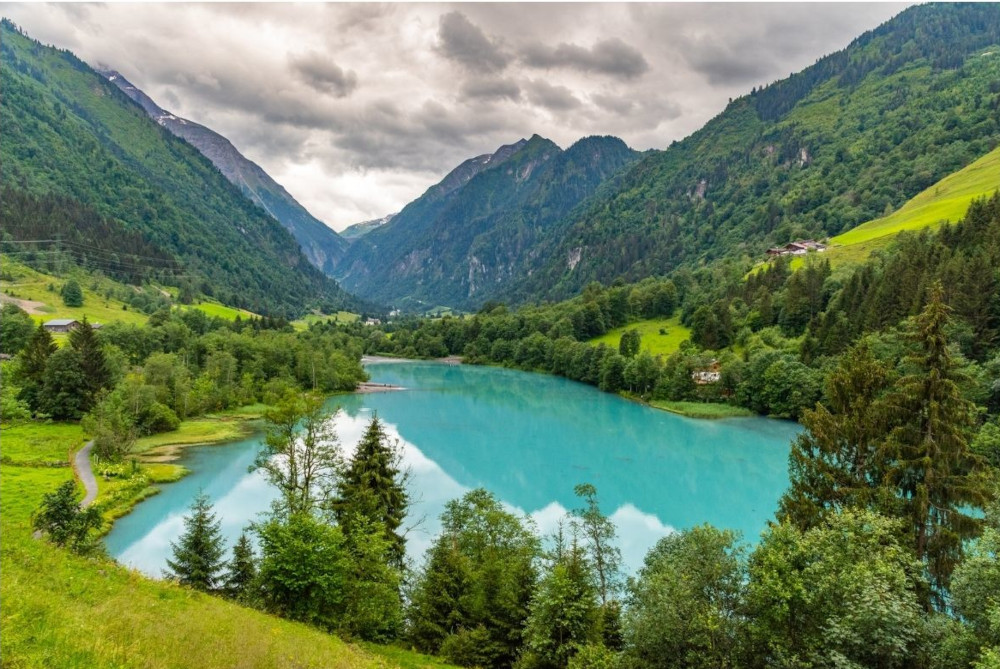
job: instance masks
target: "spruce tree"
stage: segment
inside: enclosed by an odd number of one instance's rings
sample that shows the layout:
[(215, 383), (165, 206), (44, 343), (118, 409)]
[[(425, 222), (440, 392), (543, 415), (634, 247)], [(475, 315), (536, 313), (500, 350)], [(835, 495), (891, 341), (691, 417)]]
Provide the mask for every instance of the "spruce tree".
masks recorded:
[(42, 398), (42, 391), (46, 366), (49, 358), (58, 348), (49, 332), (39, 323), (20, 355), (20, 365), (18, 375), (18, 383), (22, 386), (18, 398), (25, 401), (33, 411), (39, 411)]
[(845, 353), (838, 366), (827, 379), (825, 402), (803, 412), (802, 423), (806, 429), (793, 443), (789, 459), (790, 486), (779, 502), (778, 520), (791, 520), (799, 529), (806, 530), (819, 524), (828, 512), (848, 507), (869, 508), (877, 496), (885, 474), (879, 451), (889, 429), (881, 400), (891, 381), (889, 368), (874, 357), (867, 343), (863, 341)]
[(377, 526), (382, 527), (389, 544), (389, 557), (392, 565), (402, 568), (405, 555), (405, 538), (399, 530), (406, 513), (408, 497), (405, 487), (405, 476), (401, 470), (401, 451), (397, 442), (390, 440), (376, 414), (374, 414), (338, 486), (339, 498), (334, 503), (335, 516), (347, 535), (357, 519), (365, 519)]
[(92, 405), (94, 397), (102, 389), (110, 386), (112, 381), (111, 374), (103, 348), (97, 338), (96, 334), (85, 316), (78, 326), (71, 330), (69, 336), (69, 344), (79, 355), (86, 382), (87, 396), (84, 405), (87, 410)]
[(200, 493), (195, 499), (191, 507), (191, 514), (184, 518), (185, 530), (177, 542), (171, 542), (173, 558), (166, 561), (169, 568), (168, 576), (176, 579), (181, 583), (203, 591), (211, 591), (216, 588), (224, 563), (222, 559), (224, 552), (223, 541), (220, 528), (221, 524), (212, 510), (212, 506), (207, 495)]
[(546, 572), (539, 581), (530, 605), (530, 613), (525, 625), (524, 638), (524, 650), (518, 665), (522, 669), (566, 667), (579, 648), (592, 643), (600, 642), (602, 618), (592, 565), (578, 539), (578, 529), (574, 526), (569, 547), (559, 546)]
[(227, 567), (224, 579), (224, 587), (226, 595), (233, 599), (244, 600), (249, 596), (252, 585), (257, 575), (257, 567), (253, 548), (247, 535), (244, 530), (232, 551), (233, 556)]
[(903, 362), (909, 373), (900, 379), (887, 403), (898, 423), (886, 442), (885, 457), (891, 467), (887, 478), (896, 489), (904, 516), (909, 519), (915, 555), (925, 563), (938, 595), (947, 589), (951, 573), (962, 557), (963, 542), (979, 533), (981, 522), (970, 511), (984, 506), (988, 497), (981, 473), (984, 464), (969, 449), (975, 423), (975, 405), (963, 397), (961, 387), (964, 377), (950, 350), (946, 333), (950, 309), (944, 302), (942, 285), (938, 282), (932, 285), (927, 305), (915, 321), (915, 349)]

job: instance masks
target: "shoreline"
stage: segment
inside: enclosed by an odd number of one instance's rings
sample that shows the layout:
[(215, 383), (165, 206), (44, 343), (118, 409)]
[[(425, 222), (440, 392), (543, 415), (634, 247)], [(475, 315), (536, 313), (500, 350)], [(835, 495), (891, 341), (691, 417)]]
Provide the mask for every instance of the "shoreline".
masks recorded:
[[(268, 408), (261, 405), (257, 411), (231, 412), (199, 417), (183, 421), (177, 431), (156, 434), (138, 441), (129, 458), (136, 461), (146, 479), (145, 486), (127, 486), (117, 478), (102, 476), (98, 469), (94, 470), (98, 489), (94, 504), (108, 504), (102, 511), (105, 522), (99, 533), (102, 537), (112, 530), (114, 521), (130, 513), (140, 502), (159, 493), (163, 484), (175, 482), (193, 472), (182, 463), (188, 447), (221, 446), (241, 440), (263, 432), (263, 413)], [(329, 398), (341, 394), (365, 394), (406, 390), (403, 386), (362, 381), (355, 390), (344, 393), (332, 393)], [(363, 356), (362, 363), (413, 362), (408, 359), (379, 356)], [(69, 459), (71, 464), (79, 450), (72, 452)]]

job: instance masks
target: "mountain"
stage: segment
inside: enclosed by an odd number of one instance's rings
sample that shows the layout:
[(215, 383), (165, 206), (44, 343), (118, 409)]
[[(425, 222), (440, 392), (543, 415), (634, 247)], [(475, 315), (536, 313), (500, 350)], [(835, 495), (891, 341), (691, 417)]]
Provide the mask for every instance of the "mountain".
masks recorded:
[(340, 238), (351, 241), (358, 239), (375, 229), (391, 221), (397, 214), (390, 214), (384, 217), (354, 224), (345, 229), (340, 232)]
[(172, 133), (190, 143), (209, 159), (225, 176), (256, 204), (265, 210), (293, 234), (309, 261), (326, 273), (332, 275), (336, 264), (348, 245), (337, 233), (313, 216), (259, 166), (242, 155), (227, 138), (202, 125), (176, 116), (165, 110), (118, 72), (100, 68), (98, 71), (144, 109), (149, 116)]
[(420, 309), (442, 305), (471, 308), (495, 296), (508, 282), (519, 279), (519, 272), (540, 239), (550, 234), (550, 228), (639, 155), (615, 137), (588, 137), (563, 150), (548, 140), (536, 135), (465, 161), (391, 220), (357, 240), (346, 253), (339, 276), (345, 287), (369, 299)]
[[(147, 242), (182, 263), (188, 285), (225, 303), (263, 314), (294, 316), (313, 306), (329, 311), (341, 308), (358, 310), (360, 304), (309, 262), (290, 233), (228, 181), (203, 154), (159, 125), (117, 87), (71, 53), (44, 46), (23, 34), (6, 19), (0, 27), (0, 77), (3, 130), (0, 139), (1, 185), (42, 198), (66, 197), (142, 236)], [(135, 255), (117, 264), (149, 262)]]
[(501, 297), (514, 301), (571, 296), (591, 281), (636, 280), (724, 256), (762, 254), (769, 245), (783, 244), (797, 238), (825, 238), (885, 215), (940, 179), (972, 163), (1000, 143), (1000, 4), (955, 5), (932, 3), (911, 8), (798, 73), (733, 101), (722, 113), (692, 135), (661, 152), (651, 152), (574, 214), (560, 234), (546, 236), (532, 252), (522, 281), (508, 283)]

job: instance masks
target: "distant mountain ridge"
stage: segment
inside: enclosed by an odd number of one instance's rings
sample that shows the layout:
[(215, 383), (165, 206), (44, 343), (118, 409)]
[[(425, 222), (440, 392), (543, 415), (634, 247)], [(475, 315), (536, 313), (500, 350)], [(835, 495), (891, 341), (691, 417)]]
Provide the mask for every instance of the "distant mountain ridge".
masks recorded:
[[(67, 198), (141, 237), (181, 263), (184, 276), (177, 278), (191, 290), (259, 314), (295, 317), (315, 307), (329, 313), (341, 309), (361, 311), (368, 307), (339, 288), (336, 282), (310, 263), (288, 230), (252, 202), (198, 150), (157, 123), (125, 93), (70, 52), (42, 45), (5, 19), (0, 24), (0, 79), (3, 131), (0, 135), (0, 178), (4, 187), (41, 198)], [(119, 249), (109, 248), (102, 258), (117, 265), (142, 260), (116, 257)], [(94, 239), (92, 245), (107, 244), (107, 240)], [(11, 232), (6, 224), (2, 231), (6, 239)]]
[(344, 258), (339, 278), (347, 288), (366, 298), (418, 310), (439, 305), (472, 308), (495, 295), (510, 281), (515, 280), (539, 239), (551, 233), (549, 229), (613, 175), (640, 156), (615, 137), (589, 137), (581, 140), (565, 151), (547, 139), (535, 135), (465, 161), (387, 223), (355, 241)]
[(98, 68), (99, 72), (137, 103), (159, 124), (191, 144), (207, 157), (225, 176), (256, 204), (266, 211), (293, 234), (309, 261), (327, 274), (332, 275), (338, 262), (349, 244), (334, 231), (313, 216), (257, 164), (243, 156), (227, 138), (200, 124), (177, 116), (162, 108), (144, 92), (115, 70)]
[(353, 241), (361, 237), (375, 229), (389, 222), (398, 214), (394, 213), (383, 217), (357, 223), (349, 226), (339, 233), (341, 238), (349, 241)]
[(968, 165), (1000, 144), (1000, 3), (932, 4), (914, 6), (800, 72), (732, 101), (725, 110), (692, 135), (662, 151), (651, 152), (582, 206), (560, 235), (547, 235), (533, 252), (522, 281), (508, 283), (500, 298), (513, 302), (569, 298), (591, 282), (635, 281), (727, 256), (760, 256), (768, 246), (800, 238), (825, 238), (886, 214), (940, 179)]

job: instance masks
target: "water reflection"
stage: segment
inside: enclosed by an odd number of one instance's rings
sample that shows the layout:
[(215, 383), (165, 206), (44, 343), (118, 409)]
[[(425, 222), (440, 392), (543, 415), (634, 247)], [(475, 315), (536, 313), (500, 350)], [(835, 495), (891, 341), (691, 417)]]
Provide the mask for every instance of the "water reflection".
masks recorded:
[[(342, 406), (335, 419), (337, 432), (348, 453), (360, 439), (373, 411), (377, 411), (390, 436), (400, 440), (405, 465), (411, 473), (408, 554), (418, 562), (440, 528), (438, 518), (446, 502), (480, 485), (494, 492), (509, 508), (531, 515), (541, 533), (553, 532), (566, 510), (579, 504), (572, 491), (577, 482), (595, 483), (603, 506), (618, 526), (623, 557), (629, 570), (636, 570), (649, 547), (674, 527), (686, 527), (704, 522), (742, 531), (752, 540), (763, 527), (786, 484), (787, 445), (798, 429), (795, 424), (759, 419), (692, 421), (656, 411), (563, 379), (498, 369), (421, 363), (375, 364), (368, 369), (376, 382), (400, 385), (410, 390), (335, 398), (331, 403)], [(144, 503), (118, 522), (107, 540), (109, 551), (121, 561), (154, 576), (162, 573), (170, 544), (182, 531), (181, 519), (200, 487), (210, 496), (223, 522), (223, 533), (231, 546), (246, 524), (268, 508), (276, 494), (259, 475), (246, 472), (259, 446), (259, 437), (228, 445), (191, 449), (184, 463), (195, 472)]]

